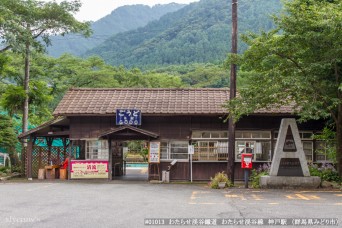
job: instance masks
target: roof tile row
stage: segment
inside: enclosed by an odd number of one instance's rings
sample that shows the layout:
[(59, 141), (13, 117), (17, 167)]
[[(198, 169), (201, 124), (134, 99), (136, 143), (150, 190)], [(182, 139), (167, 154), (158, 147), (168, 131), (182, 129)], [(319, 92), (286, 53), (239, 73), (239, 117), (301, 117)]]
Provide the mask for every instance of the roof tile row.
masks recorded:
[[(53, 113), (56, 116), (81, 115), (98, 115), (115, 114), (117, 109), (140, 109), (143, 114), (224, 114), (228, 111), (222, 107), (229, 97), (229, 89), (223, 89), (202, 88), (198, 89), (151, 89), (137, 88), (119, 89), (117, 88), (113, 89), (95, 88), (97, 89), (83, 88), (73, 88), (67, 92)], [(258, 113), (292, 113), (293, 106), (284, 106), (280, 108), (272, 110), (262, 110), (256, 112)]]

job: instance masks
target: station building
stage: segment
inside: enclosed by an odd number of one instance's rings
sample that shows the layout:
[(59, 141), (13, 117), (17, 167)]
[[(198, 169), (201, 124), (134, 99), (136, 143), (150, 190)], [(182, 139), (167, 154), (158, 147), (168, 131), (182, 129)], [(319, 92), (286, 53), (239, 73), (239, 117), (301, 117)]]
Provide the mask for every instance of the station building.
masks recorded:
[[(188, 146), (193, 144), (192, 167), (193, 180), (208, 180), (220, 171), (226, 171), (228, 159), (235, 159), (235, 180), (243, 179), (243, 172), (240, 166), (241, 154), (248, 152), (253, 153), (253, 167), (256, 168), (262, 164), (271, 162), (280, 124), (282, 118), (297, 118), (291, 106), (284, 106), (268, 110), (264, 109), (244, 117), (236, 123), (236, 133), (235, 154), (233, 158), (228, 158), (228, 130), (227, 111), (223, 106), (229, 97), (229, 89), (214, 89), (210, 88), (188, 89), (181, 88), (173, 89), (117, 88), (102, 89), (86, 88), (73, 88), (68, 91), (58, 105), (53, 114), (55, 118), (19, 136), (21, 138), (29, 138), (26, 154), (26, 174), (28, 178), (37, 177), (38, 169), (50, 164), (60, 164), (67, 156), (71, 155), (70, 166), (75, 168), (69, 169), (69, 178), (73, 179), (94, 178), (107, 178), (112, 181), (117, 176), (124, 175), (124, 159), (123, 146), (125, 141), (140, 140), (159, 143), (158, 173), (166, 170), (172, 161), (177, 160), (170, 172), (170, 180), (190, 180), (190, 163), (188, 151)], [(306, 157), (309, 162), (321, 162), (327, 160), (326, 155), (321, 152), (323, 148), (322, 143), (313, 139), (312, 135), (319, 132), (323, 129), (323, 124), (320, 120), (298, 124), (301, 138)], [(123, 123), (117, 123), (119, 110), (138, 111), (140, 116), (139, 123), (122, 118)], [(94, 175), (81, 170), (87, 167), (97, 169), (95, 165), (103, 164)], [(54, 146), (54, 140), (60, 140), (63, 145), (58, 147)], [(47, 146), (43, 147), (39, 146), (39, 141), (45, 141)]]

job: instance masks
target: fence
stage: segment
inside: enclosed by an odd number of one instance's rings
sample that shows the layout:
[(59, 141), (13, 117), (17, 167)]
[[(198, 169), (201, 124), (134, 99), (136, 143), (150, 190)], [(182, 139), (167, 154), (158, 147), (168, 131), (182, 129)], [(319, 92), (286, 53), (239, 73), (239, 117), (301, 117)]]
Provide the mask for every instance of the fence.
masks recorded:
[[(69, 154), (70, 147), (66, 147), (66, 151), (63, 147), (56, 147), (54, 146), (50, 147), (50, 151), (49, 152), (49, 147), (43, 146), (45, 147), (39, 146), (35, 146), (33, 147), (32, 156), (32, 177), (38, 177), (38, 171), (40, 168), (44, 168), (45, 166), (49, 165), (49, 161), (50, 161), (54, 164), (58, 165), (62, 163)], [(79, 156), (79, 147), (74, 146), (76, 147), (71, 147), (72, 155), (76, 158), (80, 157)], [(25, 152), (25, 172), (27, 175), (27, 155)]]

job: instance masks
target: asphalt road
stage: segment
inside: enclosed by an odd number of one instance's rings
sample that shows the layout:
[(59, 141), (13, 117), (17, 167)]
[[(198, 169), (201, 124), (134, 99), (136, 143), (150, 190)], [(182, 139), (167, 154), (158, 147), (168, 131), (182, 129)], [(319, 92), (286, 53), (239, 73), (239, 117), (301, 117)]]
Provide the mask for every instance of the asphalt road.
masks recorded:
[[(165, 222), (165, 220), (143, 220), (149, 218), (175, 219), (167, 221), (176, 222), (178, 218), (184, 218), (198, 219), (202, 218), (221, 219), (245, 219), (245, 223), (251, 219), (264, 219), (273, 218), (281, 219), (301, 218), (306, 220), (312, 218), (337, 218), (340, 223), (337, 227), (342, 227), (342, 192), (337, 190), (325, 191), (275, 190), (261, 190), (238, 188), (216, 190), (208, 188), (205, 184), (151, 184), (144, 181), (128, 181), (116, 180), (111, 182), (105, 181), (28, 181), (0, 183), (0, 227), (97, 227), (176, 227), (174, 226), (156, 226), (144, 225), (145, 222)], [(226, 225), (220, 227), (237, 227), (237, 225)], [(249, 226), (248, 227), (265, 227), (263, 226)], [(315, 227), (324, 227), (320, 225)]]

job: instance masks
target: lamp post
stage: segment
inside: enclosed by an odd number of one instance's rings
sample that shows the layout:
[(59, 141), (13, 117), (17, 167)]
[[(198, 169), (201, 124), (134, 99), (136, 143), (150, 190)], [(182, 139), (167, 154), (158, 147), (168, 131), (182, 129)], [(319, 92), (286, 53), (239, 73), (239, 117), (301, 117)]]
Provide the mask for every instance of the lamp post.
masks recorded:
[[(229, 133), (228, 138), (229, 136), (228, 153), (228, 166), (227, 168), (230, 180), (234, 183), (234, 176), (235, 144), (235, 126), (233, 117), (232, 116), (229, 118), (228, 129)], [(232, 0), (232, 30), (231, 53), (233, 54), (237, 54), (237, 4), (238, 4), (237, 0)], [(230, 90), (229, 99), (231, 100), (235, 98), (236, 96), (236, 68), (237, 68), (236, 64), (232, 63), (231, 62), (230, 79)]]

